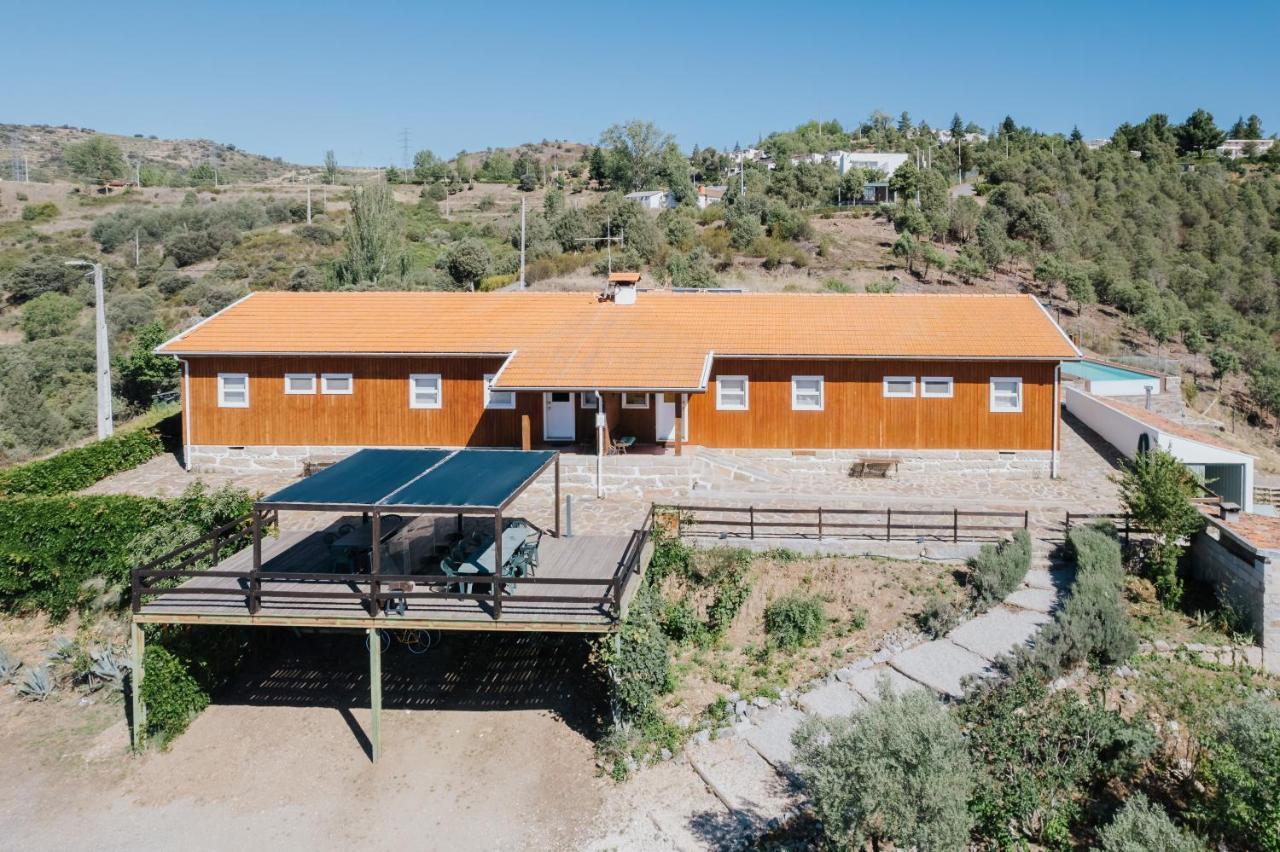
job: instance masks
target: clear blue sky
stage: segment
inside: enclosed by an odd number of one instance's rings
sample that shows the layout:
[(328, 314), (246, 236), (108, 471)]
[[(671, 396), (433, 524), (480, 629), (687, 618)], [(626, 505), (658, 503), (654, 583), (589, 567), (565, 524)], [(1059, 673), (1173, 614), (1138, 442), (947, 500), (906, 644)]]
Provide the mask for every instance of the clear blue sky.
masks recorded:
[(5, 16), (6, 36), (0, 58), (0, 122), (70, 124), (119, 133), (208, 138), (297, 162), (319, 162), (328, 147), (347, 165), (399, 163), (401, 128), (409, 130), (411, 150), (428, 146), (439, 155), (556, 137), (592, 142), (606, 125), (633, 117), (649, 119), (677, 137), (682, 146), (748, 144), (761, 134), (817, 117), (855, 123), (877, 108), (944, 125), (955, 111), (987, 128), (1009, 112), (1021, 124), (1065, 133), (1076, 123), (1088, 137), (1109, 135), (1118, 123), (1165, 111), (1177, 122), (1202, 105), (1226, 126), (1242, 113), (1258, 112), (1268, 133), (1280, 131), (1280, 69), (1273, 54), (1280, 36), (1280, 3), (1247, 1), (1221, 6), (1181, 2), (1027, 2), (627, 3), (450, 2), (445, 4), (297, 2), (141, 3), (122, 0)]

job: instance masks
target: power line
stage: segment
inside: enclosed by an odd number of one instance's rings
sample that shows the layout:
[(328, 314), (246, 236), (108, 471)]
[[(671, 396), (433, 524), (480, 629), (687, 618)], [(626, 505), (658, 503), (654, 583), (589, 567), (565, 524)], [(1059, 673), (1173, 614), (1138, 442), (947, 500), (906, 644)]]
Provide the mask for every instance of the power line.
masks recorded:
[(400, 131), (400, 139), (402, 150), (402, 167), (407, 172), (409, 168), (409, 145), (410, 137), (408, 128), (406, 127)]

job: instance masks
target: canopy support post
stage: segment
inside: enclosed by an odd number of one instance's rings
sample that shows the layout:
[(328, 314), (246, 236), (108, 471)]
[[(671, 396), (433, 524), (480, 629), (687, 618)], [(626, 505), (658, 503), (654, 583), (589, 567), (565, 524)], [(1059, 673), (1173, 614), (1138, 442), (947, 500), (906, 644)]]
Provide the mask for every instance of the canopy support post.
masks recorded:
[(256, 503), (252, 510), (252, 568), (249, 586), (249, 613), (255, 615), (259, 612), (261, 605), (261, 583), (260, 576), (262, 561), (262, 514)]
[(492, 588), (494, 619), (498, 621), (501, 617), (502, 600), (501, 602), (502, 586), (501, 579), (503, 575), (504, 563), (504, 557), (502, 544), (503, 524), (503, 517), (500, 509), (494, 513), (494, 567)]
[(380, 511), (375, 510), (372, 514), (370, 565), (370, 615), (376, 617), (379, 611), (380, 576), (381, 524), (382, 516)]
[(597, 408), (596, 415), (597, 450), (596, 473), (596, 497), (600, 500), (603, 496), (603, 486), (602, 482), (603, 470), (603, 458), (605, 451), (605, 419), (603, 403), (603, 398), (600, 392), (596, 391)]
[(554, 479), (554, 534), (557, 539), (561, 536), (561, 478), (560, 455), (557, 450), (555, 458)]
[(372, 761), (376, 763), (381, 755), (380, 732), (380, 721), (382, 705), (381, 632), (377, 627), (369, 627), (368, 632), (368, 639), (370, 674), (370, 700), (371, 704), (370, 747)]
[(675, 440), (674, 451), (677, 457), (682, 456), (683, 452), (683, 423), (685, 416), (684, 394), (676, 393), (674, 401), (674, 436)]

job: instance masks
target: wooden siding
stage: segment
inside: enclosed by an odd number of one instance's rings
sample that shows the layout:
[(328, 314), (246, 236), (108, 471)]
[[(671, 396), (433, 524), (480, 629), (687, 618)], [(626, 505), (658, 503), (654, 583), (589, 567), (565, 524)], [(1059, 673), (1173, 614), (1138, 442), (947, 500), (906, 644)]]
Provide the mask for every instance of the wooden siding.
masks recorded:
[[(190, 358), (190, 400), (184, 400), (184, 409), (191, 414), (189, 443), (196, 445), (256, 446), (261, 445), (519, 446), (521, 414), (530, 414), (534, 441), (542, 439), (541, 395), (519, 394), (515, 410), (486, 410), (483, 406), (483, 375), (498, 371), (503, 359), (467, 357), (423, 358), (258, 357), (254, 358)], [(283, 382), (285, 373), (314, 373), (318, 376), (325, 372), (354, 374), (353, 394), (285, 395)], [(438, 409), (410, 409), (408, 399), (408, 376), (417, 373), (442, 375), (442, 407)], [(250, 374), (250, 405), (246, 408), (218, 408), (216, 375), (221, 372)]]
[[(940, 449), (1046, 450), (1052, 449), (1054, 364), (1034, 362), (958, 362), (765, 359), (716, 359), (706, 394), (689, 395), (690, 443), (715, 448), (799, 448)], [(989, 381), (991, 377), (1023, 377), (1023, 408), (1021, 413), (994, 413), (989, 410)], [(745, 411), (717, 411), (715, 380), (720, 374), (749, 376), (749, 409)], [(791, 405), (791, 376), (823, 375), (825, 395), (823, 411), (793, 411)], [(924, 376), (951, 376), (954, 380), (953, 398), (920, 398), (919, 379)], [(915, 376), (915, 398), (884, 398), (881, 385), (885, 376)]]
[[(708, 393), (688, 395), (689, 444), (723, 448), (841, 448), (1049, 450), (1052, 446), (1054, 364), (1030, 362), (959, 362), (768, 359), (715, 359)], [(192, 445), (520, 446), (520, 415), (529, 415), (532, 441), (540, 445), (543, 437), (543, 394), (519, 393), (515, 410), (484, 410), (482, 376), (497, 371), (503, 360), (490, 357), (403, 358), (274, 357), (190, 357), (190, 399), (184, 399)], [(655, 408), (652, 394), (649, 409), (622, 409), (619, 394), (604, 394), (608, 426), (611, 436), (632, 435), (643, 444), (654, 440)], [(285, 395), (284, 374), (298, 373), (352, 372), (355, 391), (349, 395)], [(989, 379), (994, 376), (1023, 377), (1023, 412), (992, 413), (989, 406)], [(716, 411), (715, 380), (720, 374), (749, 376), (749, 411)], [(409, 409), (408, 375), (438, 372), (442, 377), (442, 409)], [(791, 376), (824, 375), (824, 411), (791, 410)], [(217, 373), (247, 373), (250, 377), (250, 407), (218, 408)], [(915, 376), (917, 385), (915, 398), (885, 399), (881, 390), (885, 375)], [(953, 376), (954, 396), (948, 399), (920, 398), (919, 378), (925, 376)], [(594, 411), (583, 408), (574, 394), (576, 441), (591, 446), (594, 442)]]

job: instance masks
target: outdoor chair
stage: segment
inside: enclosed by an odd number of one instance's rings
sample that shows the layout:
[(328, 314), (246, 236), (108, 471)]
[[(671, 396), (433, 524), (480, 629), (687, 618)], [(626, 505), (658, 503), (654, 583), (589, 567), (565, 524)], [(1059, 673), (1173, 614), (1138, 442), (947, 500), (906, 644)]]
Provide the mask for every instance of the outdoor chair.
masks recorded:
[(621, 436), (611, 441), (610, 454), (626, 454), (630, 448), (632, 448), (636, 442), (635, 436)]

